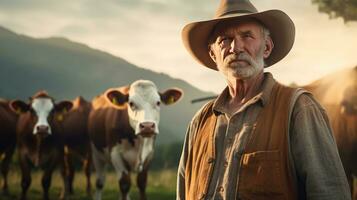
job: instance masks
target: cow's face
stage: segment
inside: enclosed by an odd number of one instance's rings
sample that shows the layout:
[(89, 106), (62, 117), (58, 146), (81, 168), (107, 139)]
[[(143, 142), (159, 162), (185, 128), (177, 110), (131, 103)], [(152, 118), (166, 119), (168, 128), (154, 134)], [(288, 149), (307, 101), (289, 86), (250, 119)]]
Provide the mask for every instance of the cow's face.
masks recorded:
[(48, 97), (41, 97), (37, 98), (32, 98), (28, 104), (20, 100), (15, 100), (11, 102), (11, 108), (17, 113), (29, 113), (31, 122), (34, 122), (33, 131), (32, 129), (33, 134), (40, 134), (45, 136), (52, 134), (50, 123), (53, 119), (56, 114), (60, 114), (64, 111), (71, 109), (72, 103), (68, 101), (63, 101), (57, 104), (55, 104), (52, 98)]
[(34, 134), (41, 133), (46, 133), (51, 134), (51, 130), (48, 120), (50, 116), (50, 113), (52, 116), (53, 112), (52, 112), (54, 109), (54, 104), (52, 100), (48, 98), (37, 98), (36, 100), (35, 98), (31, 104), (31, 107), (33, 110), (37, 118), (37, 121), (34, 127), (33, 132)]
[(160, 107), (162, 103), (166, 105), (172, 104), (176, 102), (181, 98), (182, 94), (181, 90), (177, 89), (169, 89), (163, 93), (159, 93), (156, 86), (153, 82), (145, 80), (139, 80), (130, 85), (130, 87), (127, 93), (117, 90), (112, 90), (108, 91), (106, 96), (113, 105), (117, 107), (122, 107), (123, 104), (127, 104), (127, 107), (130, 125), (135, 130), (135, 134), (141, 135), (145, 137), (151, 136), (159, 133)]
[(341, 113), (349, 116), (353, 116), (357, 117), (357, 87), (350, 86), (349, 88), (348, 86), (344, 92), (343, 99), (341, 103)]

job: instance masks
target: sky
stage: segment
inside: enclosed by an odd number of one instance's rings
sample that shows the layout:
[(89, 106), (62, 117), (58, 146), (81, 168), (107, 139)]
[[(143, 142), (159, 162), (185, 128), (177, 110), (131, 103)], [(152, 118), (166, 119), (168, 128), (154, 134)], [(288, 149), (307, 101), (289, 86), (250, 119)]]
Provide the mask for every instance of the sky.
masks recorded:
[[(102, 1), (92, 0), (0, 0), (0, 25), (17, 33), (37, 38), (60, 37), (65, 37), (73, 41), (84, 43), (93, 48), (108, 52), (124, 59), (140, 67), (167, 74), (173, 77), (182, 79), (203, 90), (219, 93), (226, 85), (224, 77), (217, 72), (200, 65), (189, 55), (183, 46), (181, 39), (181, 30), (187, 23), (212, 19), (219, 1), (199, 0), (106, 0)], [(280, 9), (289, 15), (295, 23), (296, 29), (295, 43), (291, 51), (283, 60), (267, 69), (281, 83), (289, 84), (293, 82), (301, 85), (309, 83), (325, 75), (341, 69), (357, 66), (357, 22), (344, 23), (342, 19), (329, 19), (327, 14), (319, 13), (317, 6), (312, 4), (310, 0), (250, 0), (259, 10)]]

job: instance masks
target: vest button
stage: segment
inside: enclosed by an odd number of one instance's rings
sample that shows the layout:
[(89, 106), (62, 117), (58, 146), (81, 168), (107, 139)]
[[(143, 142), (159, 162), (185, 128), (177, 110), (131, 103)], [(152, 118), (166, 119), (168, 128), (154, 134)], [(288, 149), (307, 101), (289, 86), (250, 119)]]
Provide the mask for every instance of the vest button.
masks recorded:
[(227, 167), (228, 166), (228, 162), (226, 160), (224, 163), (224, 167)]
[(211, 157), (207, 159), (209, 160), (207, 161), (209, 165), (210, 164), (211, 164), (215, 162), (215, 159)]

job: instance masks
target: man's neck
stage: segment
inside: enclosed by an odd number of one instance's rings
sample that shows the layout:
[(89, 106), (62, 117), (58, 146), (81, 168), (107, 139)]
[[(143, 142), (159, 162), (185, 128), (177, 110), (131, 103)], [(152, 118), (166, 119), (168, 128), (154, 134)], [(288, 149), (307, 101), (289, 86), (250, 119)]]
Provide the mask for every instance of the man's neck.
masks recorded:
[(248, 79), (236, 79), (228, 80), (229, 93), (230, 93), (229, 107), (236, 111), (236, 109), (238, 109), (250, 99), (256, 95), (262, 83), (264, 78), (264, 74), (263, 71), (261, 72), (255, 76)]

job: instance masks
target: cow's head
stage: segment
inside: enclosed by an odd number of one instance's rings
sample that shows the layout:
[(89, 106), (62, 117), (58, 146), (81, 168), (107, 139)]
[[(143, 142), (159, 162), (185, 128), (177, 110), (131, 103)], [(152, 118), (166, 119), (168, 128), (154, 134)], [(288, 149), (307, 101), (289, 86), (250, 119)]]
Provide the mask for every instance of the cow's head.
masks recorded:
[(66, 111), (71, 109), (73, 104), (69, 101), (63, 101), (56, 104), (53, 99), (46, 92), (42, 91), (37, 93), (32, 97), (31, 96), (28, 104), (23, 101), (19, 100), (14, 100), (9, 104), (12, 110), (19, 114), (23, 113), (27, 113), (30, 115), (29, 119), (33, 125), (33, 134), (38, 134), (46, 136), (47, 135), (51, 135), (52, 131), (50, 125), (50, 121), (54, 120), (54, 116), (57, 115), (57, 118), (62, 113)]
[(349, 116), (356, 116), (357, 118), (357, 86), (354, 86), (352, 85), (348, 87), (344, 90), (343, 97), (341, 104), (341, 113)]
[(148, 137), (159, 133), (159, 128), (158, 130), (160, 115), (160, 108), (161, 104), (170, 105), (176, 102), (180, 99), (182, 95), (182, 90), (174, 88), (173, 89), (169, 89), (162, 93), (158, 92), (156, 85), (152, 82), (147, 80), (138, 80), (133, 83), (127, 88), (122, 90), (114, 89), (109, 90), (106, 94), (106, 97), (113, 106), (120, 108), (127, 107), (130, 125), (135, 130), (135, 134), (145, 136), (143, 137)]

